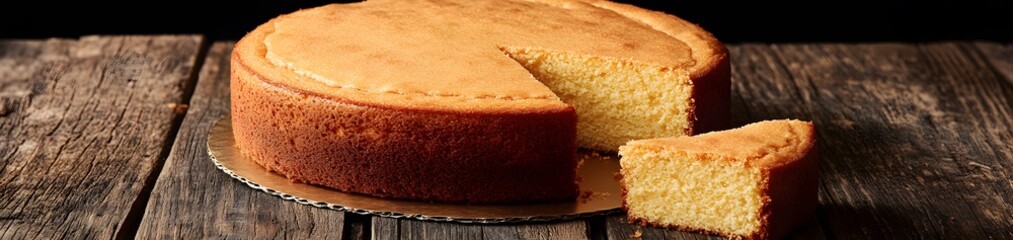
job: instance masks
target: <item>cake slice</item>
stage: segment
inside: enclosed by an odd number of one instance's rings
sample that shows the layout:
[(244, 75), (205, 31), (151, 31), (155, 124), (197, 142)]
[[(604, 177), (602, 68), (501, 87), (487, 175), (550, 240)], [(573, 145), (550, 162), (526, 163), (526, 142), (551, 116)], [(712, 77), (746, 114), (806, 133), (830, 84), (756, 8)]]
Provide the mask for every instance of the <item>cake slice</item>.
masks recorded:
[(818, 165), (815, 144), (815, 133), (812, 123), (795, 120), (775, 120), (750, 124), (740, 128), (688, 137), (666, 138), (632, 141), (620, 148), (624, 207), (631, 221), (638, 224), (720, 235), (736, 239), (763, 239), (780, 238), (813, 217), (818, 203)]

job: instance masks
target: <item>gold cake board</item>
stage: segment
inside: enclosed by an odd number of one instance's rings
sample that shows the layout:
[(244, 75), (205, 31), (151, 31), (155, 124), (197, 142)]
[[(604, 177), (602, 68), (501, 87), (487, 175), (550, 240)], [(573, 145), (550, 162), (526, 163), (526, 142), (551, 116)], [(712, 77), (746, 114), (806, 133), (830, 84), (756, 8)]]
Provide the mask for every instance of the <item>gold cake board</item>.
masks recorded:
[(615, 155), (600, 155), (594, 152), (581, 150), (577, 155), (583, 162), (578, 172), (581, 196), (570, 202), (498, 205), (447, 204), (383, 198), (343, 192), (319, 186), (301, 183), (294, 183), (285, 177), (269, 171), (244, 157), (235, 146), (230, 119), (226, 117), (217, 122), (210, 132), (208, 138), (208, 148), (211, 159), (217, 167), (232, 177), (244, 183), (250, 187), (287, 200), (317, 207), (362, 214), (369, 214), (385, 217), (469, 223), (494, 223), (561, 220), (609, 214), (621, 211), (621, 195), (618, 181), (614, 176), (619, 172), (619, 161)]

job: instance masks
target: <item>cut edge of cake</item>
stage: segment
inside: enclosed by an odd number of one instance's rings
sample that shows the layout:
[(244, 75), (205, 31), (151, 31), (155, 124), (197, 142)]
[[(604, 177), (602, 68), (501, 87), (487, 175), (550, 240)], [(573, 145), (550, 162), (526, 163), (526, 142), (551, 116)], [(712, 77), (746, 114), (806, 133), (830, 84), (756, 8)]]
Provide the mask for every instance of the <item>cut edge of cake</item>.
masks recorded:
[(506, 54), (528, 70), (537, 79), (548, 87), (564, 102), (574, 107), (580, 119), (577, 124), (578, 137), (577, 142), (579, 146), (606, 151), (614, 151), (625, 142), (636, 139), (689, 135), (693, 132), (693, 122), (694, 102), (691, 98), (694, 90), (688, 73), (685, 69), (664, 67), (618, 59), (535, 48), (500, 47)]
[(813, 218), (818, 202), (818, 156), (815, 146), (815, 132), (812, 123), (796, 120), (777, 120), (759, 122), (734, 129), (695, 136), (632, 141), (621, 148), (623, 208), (627, 211), (630, 222), (642, 225), (724, 236), (735, 239), (765, 239), (782, 237)]

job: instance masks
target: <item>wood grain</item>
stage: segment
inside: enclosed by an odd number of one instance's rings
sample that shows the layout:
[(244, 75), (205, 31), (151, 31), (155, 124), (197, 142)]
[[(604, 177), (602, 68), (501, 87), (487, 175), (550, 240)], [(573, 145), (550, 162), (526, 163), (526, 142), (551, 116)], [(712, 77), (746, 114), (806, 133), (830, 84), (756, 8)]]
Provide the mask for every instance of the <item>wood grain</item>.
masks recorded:
[(909, 238), (963, 238), (968, 239), (1013, 238), (1013, 198), (1013, 186), (1010, 181), (1013, 153), (1008, 143), (1013, 139), (1009, 127), (1013, 120), (1010, 114), (1010, 100), (1003, 95), (1003, 85), (981, 57), (962, 44), (941, 43), (919, 45), (895, 44), (839, 45), (834, 44), (777, 46), (772, 49), (797, 86), (807, 97), (805, 104), (819, 127), (820, 140), (822, 184), (821, 204), (825, 212), (826, 230), (836, 238), (855, 239)]
[(378, 217), (372, 217), (373, 235), (375, 239), (588, 239), (587, 230), (587, 220), (577, 220), (562, 222), (514, 224), (469, 224), (425, 221), (406, 219), (398, 219)]
[(214, 43), (208, 52), (195, 92), (190, 102), (189, 111), (180, 128), (179, 133), (152, 193), (137, 235), (138, 239), (195, 239), (218, 238), (257, 239), (265, 238), (296, 239), (316, 238), (325, 239), (342, 239), (345, 228), (345, 213), (303, 205), (281, 199), (253, 189), (223, 173), (214, 166), (207, 153), (207, 133), (216, 121), (229, 113), (229, 58), (233, 43)]
[(185, 86), (190, 83), (201, 42), (199, 36), (127, 36), (107, 37), (89, 36), (77, 40), (65, 39), (0, 41), (0, 137), (0, 202), (0, 239), (112, 238), (124, 225), (133, 204), (137, 203), (145, 183), (161, 163), (160, 156), (171, 133), (172, 122), (179, 117), (174, 109), (166, 106), (182, 101)]
[(611, 216), (606, 219), (606, 233), (608, 239), (664, 239), (687, 240), (694, 240), (711, 239), (715, 240), (724, 239), (720, 237), (683, 232), (651, 227), (645, 227), (637, 225), (629, 224), (626, 215), (619, 216)]
[(1013, 85), (1013, 44), (1000, 44), (992, 42), (977, 42), (973, 44), (986, 58), (992, 66), (1003, 78), (1008, 85)]

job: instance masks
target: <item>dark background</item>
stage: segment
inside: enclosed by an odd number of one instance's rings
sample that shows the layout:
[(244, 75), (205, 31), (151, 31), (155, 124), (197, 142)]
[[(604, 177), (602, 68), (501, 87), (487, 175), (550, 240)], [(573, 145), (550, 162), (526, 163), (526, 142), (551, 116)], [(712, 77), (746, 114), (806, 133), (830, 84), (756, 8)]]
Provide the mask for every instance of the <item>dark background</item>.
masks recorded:
[[(838, 1), (778, 2), (761, 1), (733, 2), (700, 0), (658, 1), (642, 1), (618, 0), (646, 8), (668, 12), (703, 26), (725, 42), (802, 42), (823, 41), (844, 42), (867, 41), (903, 41), (986, 40), (1005, 42), (1013, 41), (1013, 1), (956, 1), (948, 2)], [(77, 1), (69, 3), (35, 0), (0, 4), (0, 38), (22, 38), (75, 37), (92, 34), (144, 34), (189, 33), (203, 34), (213, 40), (237, 39), (257, 25), (278, 15), (335, 1), (248, 1), (242, 2), (132, 1)]]

